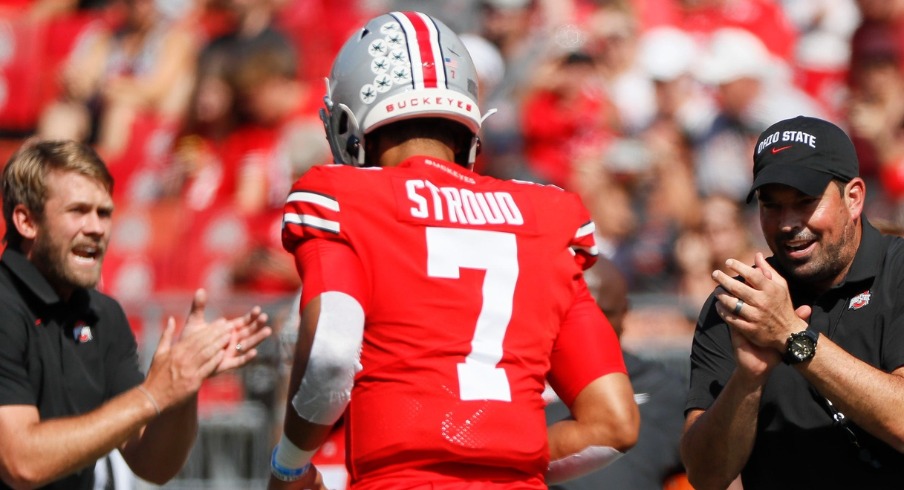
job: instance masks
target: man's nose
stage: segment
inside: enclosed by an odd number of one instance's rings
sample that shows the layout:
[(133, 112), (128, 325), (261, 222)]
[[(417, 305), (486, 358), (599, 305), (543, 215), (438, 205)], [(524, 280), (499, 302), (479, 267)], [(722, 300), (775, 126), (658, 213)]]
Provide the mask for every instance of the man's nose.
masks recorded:
[(802, 218), (801, 214), (792, 208), (784, 208), (779, 217), (779, 226), (782, 231), (788, 231), (796, 229), (800, 227), (802, 223)]
[(87, 235), (104, 235), (107, 231), (109, 227), (109, 218), (95, 211), (95, 212), (86, 213), (83, 223), (82, 230)]

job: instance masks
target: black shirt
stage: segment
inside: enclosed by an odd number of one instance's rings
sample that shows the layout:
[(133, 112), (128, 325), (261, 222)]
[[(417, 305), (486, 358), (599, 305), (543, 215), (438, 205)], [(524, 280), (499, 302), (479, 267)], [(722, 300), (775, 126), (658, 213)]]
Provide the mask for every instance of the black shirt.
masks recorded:
[[(74, 292), (68, 303), (63, 302), (39, 271), (18, 251), (6, 249), (0, 259), (0, 309), (3, 313), (0, 327), (0, 405), (32, 405), (37, 407), (42, 420), (86, 413), (98, 407), (111, 398), (139, 384), (144, 379), (139, 367), (136, 342), (123, 309), (115, 300), (95, 290), (80, 289)], [(93, 485), (93, 464), (77, 473), (45, 487), (51, 489), (91, 489)], [(0, 488), (9, 488), (1, 481)]]
[[(753, 452), (741, 473), (745, 490), (770, 489), (852, 489), (904, 489), (904, 455), (849, 422), (863, 451), (857, 448), (844, 428), (835, 424), (825, 399), (792, 367), (780, 363), (771, 373), (763, 391)], [(849, 353), (874, 367), (889, 373), (904, 364), (904, 238), (882, 235), (864, 219), (862, 239), (850, 270), (842, 283), (817, 297), (804, 284), (789, 283), (793, 305), (811, 304), (813, 311), (808, 328), (820, 332)], [(728, 327), (717, 314), (712, 295), (703, 308), (695, 333), (691, 356), (691, 384), (686, 410), (709, 408), (728, 380), (735, 367)]]

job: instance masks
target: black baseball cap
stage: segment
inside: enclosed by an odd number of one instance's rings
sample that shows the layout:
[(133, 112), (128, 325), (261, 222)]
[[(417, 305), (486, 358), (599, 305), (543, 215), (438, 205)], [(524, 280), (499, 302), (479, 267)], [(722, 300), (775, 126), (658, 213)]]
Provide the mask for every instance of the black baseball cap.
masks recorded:
[(852, 141), (841, 128), (830, 122), (813, 117), (799, 116), (777, 122), (761, 133), (754, 149), (753, 183), (747, 198), (748, 203), (752, 200), (758, 187), (768, 184), (783, 184), (793, 187), (810, 196), (820, 196), (832, 179), (848, 182), (859, 175), (859, 163)]

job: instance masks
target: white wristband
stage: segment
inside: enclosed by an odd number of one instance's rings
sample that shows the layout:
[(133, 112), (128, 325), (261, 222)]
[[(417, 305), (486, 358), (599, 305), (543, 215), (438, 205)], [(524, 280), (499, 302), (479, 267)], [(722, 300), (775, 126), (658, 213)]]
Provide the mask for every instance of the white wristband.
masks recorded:
[(312, 457), (316, 451), (306, 451), (299, 448), (293, 443), (283, 434), (279, 442), (276, 446), (271, 456), (271, 473), (277, 478), (284, 481), (293, 481), (299, 479), (308, 469)]

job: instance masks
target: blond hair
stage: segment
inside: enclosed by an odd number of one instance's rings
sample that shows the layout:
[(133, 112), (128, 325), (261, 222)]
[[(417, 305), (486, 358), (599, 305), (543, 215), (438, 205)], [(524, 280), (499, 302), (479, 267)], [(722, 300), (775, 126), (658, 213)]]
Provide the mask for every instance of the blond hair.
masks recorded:
[(23, 144), (10, 158), (2, 171), (3, 216), (6, 223), (5, 240), (8, 246), (19, 249), (23, 238), (12, 222), (12, 213), (16, 206), (23, 204), (26, 208), (40, 216), (43, 212), (47, 196), (46, 177), (52, 171), (74, 172), (101, 183), (110, 194), (113, 189), (113, 179), (106, 166), (97, 153), (89, 145), (69, 140), (50, 140), (30, 139)]

